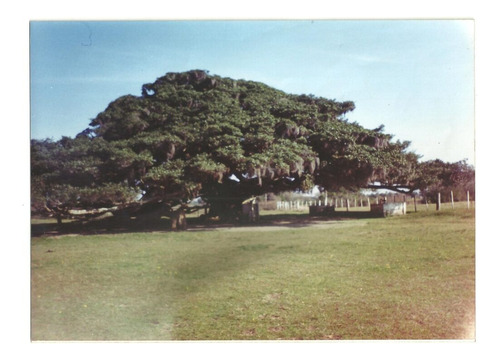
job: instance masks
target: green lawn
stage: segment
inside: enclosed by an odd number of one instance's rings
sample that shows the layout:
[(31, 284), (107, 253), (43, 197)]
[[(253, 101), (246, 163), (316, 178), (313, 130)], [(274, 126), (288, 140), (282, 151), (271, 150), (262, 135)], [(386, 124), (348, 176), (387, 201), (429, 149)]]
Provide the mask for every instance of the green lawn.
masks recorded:
[(33, 237), (32, 242), (32, 340), (159, 340), (302, 339), (474, 339), (475, 309), (475, 210), (460, 209), (439, 211), (421, 211), (401, 217), (336, 221), (321, 227), (303, 226), (283, 228), (252, 228), (204, 230), (181, 232), (143, 232), (96, 235), (70, 235), (55, 237)]

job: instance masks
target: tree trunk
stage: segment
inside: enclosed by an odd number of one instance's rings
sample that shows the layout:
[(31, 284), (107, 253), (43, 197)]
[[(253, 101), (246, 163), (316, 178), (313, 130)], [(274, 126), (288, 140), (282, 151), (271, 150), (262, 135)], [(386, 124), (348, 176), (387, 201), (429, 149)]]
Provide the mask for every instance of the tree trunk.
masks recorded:
[(184, 209), (180, 209), (177, 217), (177, 221), (178, 229), (183, 230), (187, 230), (187, 223), (186, 214)]
[(174, 230), (186, 230), (187, 228), (187, 222), (185, 210), (181, 208), (171, 213), (171, 229)]
[(171, 230), (177, 230), (177, 222), (178, 224), (177, 214), (171, 214)]

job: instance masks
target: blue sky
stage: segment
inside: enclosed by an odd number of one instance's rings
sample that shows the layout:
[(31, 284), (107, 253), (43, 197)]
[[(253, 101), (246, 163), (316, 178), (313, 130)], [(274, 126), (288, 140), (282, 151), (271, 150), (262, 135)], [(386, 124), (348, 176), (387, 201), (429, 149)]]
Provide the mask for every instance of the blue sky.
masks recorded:
[(302, 21), (185, 21), (95, 22), (32, 22), (30, 26), (31, 110), (31, 137), (40, 139), (48, 137), (56, 140), (63, 136), (74, 136), (88, 126), (89, 122), (113, 100), (125, 94), (140, 95), (142, 84), (151, 82), (168, 72), (204, 69), (219, 76), (259, 81), (284, 91), (297, 94), (312, 94), (332, 99), (354, 101), (357, 108), (347, 117), (370, 129), (385, 124), (385, 131), (394, 135), (396, 139), (411, 141), (413, 150), (425, 160), (437, 158), (447, 161), (467, 160), (474, 164), (474, 22), (470, 20), (349, 20)]

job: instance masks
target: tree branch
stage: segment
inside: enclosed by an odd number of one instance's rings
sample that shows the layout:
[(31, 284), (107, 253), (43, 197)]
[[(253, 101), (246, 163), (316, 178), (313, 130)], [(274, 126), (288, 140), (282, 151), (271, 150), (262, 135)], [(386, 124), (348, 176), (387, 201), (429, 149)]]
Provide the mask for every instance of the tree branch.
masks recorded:
[(365, 187), (372, 189), (382, 189), (389, 190), (397, 192), (404, 194), (412, 194), (416, 189), (412, 187), (405, 185), (386, 185), (382, 184), (380, 185), (370, 184)]

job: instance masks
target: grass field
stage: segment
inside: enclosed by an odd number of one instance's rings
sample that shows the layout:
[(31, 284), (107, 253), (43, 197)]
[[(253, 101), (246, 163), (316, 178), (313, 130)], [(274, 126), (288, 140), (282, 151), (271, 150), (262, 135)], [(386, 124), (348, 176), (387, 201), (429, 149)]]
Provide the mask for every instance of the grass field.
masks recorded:
[(420, 211), (402, 217), (329, 221), (318, 224), (305, 223), (301, 226), (284, 226), (196, 229), (184, 232), (131, 232), (84, 235), (42, 236), (32, 238), (31, 256), (32, 270), (32, 340), (179, 340), (352, 339), (470, 339), (475, 337), (475, 211), (458, 207), (454, 210)]

